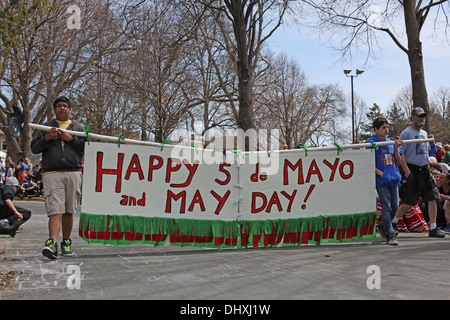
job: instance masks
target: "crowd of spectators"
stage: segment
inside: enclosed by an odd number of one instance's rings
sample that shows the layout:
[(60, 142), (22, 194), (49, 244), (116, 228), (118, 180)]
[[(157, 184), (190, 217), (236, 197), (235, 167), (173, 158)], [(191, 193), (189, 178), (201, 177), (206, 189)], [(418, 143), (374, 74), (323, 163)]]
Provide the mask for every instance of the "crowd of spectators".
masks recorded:
[(0, 185), (4, 185), (8, 179), (12, 177), (16, 178), (21, 186), (16, 195), (21, 198), (25, 197), (29, 198), (42, 196), (43, 192), (42, 183), (42, 179), (41, 166), (40, 162), (34, 165), (29, 158), (20, 159), (16, 164), (11, 158), (12, 157), (8, 157), (4, 160), (0, 159)]

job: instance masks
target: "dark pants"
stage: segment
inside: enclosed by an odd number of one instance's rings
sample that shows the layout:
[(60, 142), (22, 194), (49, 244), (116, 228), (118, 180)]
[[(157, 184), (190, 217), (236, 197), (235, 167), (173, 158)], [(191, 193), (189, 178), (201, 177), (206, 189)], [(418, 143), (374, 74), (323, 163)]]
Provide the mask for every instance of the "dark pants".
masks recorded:
[(18, 212), (22, 214), (23, 218), (22, 220), (19, 220), (17, 216), (13, 213), (11, 209), (5, 205), (4, 205), (0, 207), (0, 219), (6, 219), (8, 220), (10, 225), (6, 226), (0, 225), (0, 234), (7, 234), (14, 233), (20, 226), (21, 225), (31, 218), (31, 211), (21, 207), (15, 206)]
[[(450, 221), (447, 221), (445, 216), (444, 201), (440, 200), (436, 200), (437, 206), (437, 214), (436, 223), (437, 227), (446, 227), (449, 222), (450, 224)], [(429, 223), (428, 203), (423, 202), (419, 202), (419, 205), (423, 214), (424, 218), (427, 223)]]
[(410, 174), (407, 179), (404, 176), (404, 172), (402, 172), (402, 182), (400, 186), (400, 196), (402, 204), (414, 206), (418, 203), (420, 198), (422, 198), (422, 201), (426, 202), (440, 199), (438, 187), (433, 176), (430, 171), (428, 166), (419, 167), (411, 164), (407, 164), (410, 170)]

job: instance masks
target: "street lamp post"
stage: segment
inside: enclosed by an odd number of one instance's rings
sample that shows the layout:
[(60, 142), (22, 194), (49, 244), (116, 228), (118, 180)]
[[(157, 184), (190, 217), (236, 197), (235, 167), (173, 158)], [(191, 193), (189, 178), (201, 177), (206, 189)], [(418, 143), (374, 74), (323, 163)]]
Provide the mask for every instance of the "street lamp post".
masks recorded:
[(356, 69), (356, 75), (350, 75), (352, 69), (344, 69), (344, 72), (346, 76), (351, 78), (351, 90), (352, 110), (352, 143), (354, 144), (356, 143), (355, 130), (355, 114), (354, 97), (354, 93), (353, 78), (356, 77), (357, 77), (365, 71), (361, 69)]

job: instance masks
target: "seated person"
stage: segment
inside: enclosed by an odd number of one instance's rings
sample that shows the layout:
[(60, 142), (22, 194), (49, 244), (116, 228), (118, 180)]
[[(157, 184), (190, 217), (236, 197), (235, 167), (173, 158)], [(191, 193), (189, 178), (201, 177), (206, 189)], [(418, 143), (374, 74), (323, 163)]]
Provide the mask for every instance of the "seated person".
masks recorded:
[(7, 179), (5, 184), (0, 187), (0, 234), (8, 234), (12, 237), (14, 237), (18, 228), (31, 217), (31, 212), (28, 210), (14, 205), (12, 201), (15, 194), (21, 187), (18, 181), (15, 177), (11, 177)]
[(446, 234), (450, 234), (450, 173), (441, 173), (436, 183), (439, 185), (440, 200), (437, 201), (438, 211), (438, 215), (444, 216), (446, 221), (446, 225), (441, 231)]
[(38, 197), (40, 195), (40, 191), (38, 185), (31, 179), (24, 178), (23, 181), (22, 188), (17, 191), (16, 195), (20, 197), (21, 199), (26, 196), (28, 198), (34, 197)]
[[(442, 173), (441, 169), (439, 165), (430, 164), (430, 169), (437, 184), (439, 188), (440, 200), (437, 200), (437, 219), (436, 223), (439, 228), (445, 228), (449, 227), (448, 231), (450, 235), (450, 226), (449, 228), (450, 220), (450, 212), (446, 214), (445, 210), (445, 206), (449, 206), (448, 202), (450, 191), (449, 184), (450, 180), (448, 177), (450, 174), (448, 173)], [(419, 205), (423, 213), (424, 218), (427, 222), (429, 221), (428, 210), (428, 204), (425, 202), (420, 202)], [(449, 209), (446, 210), (449, 211)]]

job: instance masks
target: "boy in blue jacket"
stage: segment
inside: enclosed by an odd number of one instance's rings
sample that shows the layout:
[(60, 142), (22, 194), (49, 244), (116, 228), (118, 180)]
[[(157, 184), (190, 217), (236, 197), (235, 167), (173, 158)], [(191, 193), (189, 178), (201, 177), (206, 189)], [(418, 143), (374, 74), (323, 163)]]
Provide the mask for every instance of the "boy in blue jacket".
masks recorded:
[[(395, 140), (395, 145), (378, 146), (378, 148), (375, 152), (376, 162), (376, 166), (375, 170), (376, 176), (376, 188), (381, 205), (381, 211), (382, 223), (379, 227), (379, 231), (382, 237), (391, 245), (397, 245), (396, 234), (392, 224), (392, 219), (394, 218), (399, 206), (399, 184), (401, 177), (397, 164), (401, 162), (401, 157), (398, 151), (398, 147), (403, 144), (402, 140)], [(388, 121), (384, 118), (376, 118), (372, 124), (376, 134), (372, 136), (368, 142), (376, 142), (392, 141), (387, 137), (389, 133), (389, 126)]]

